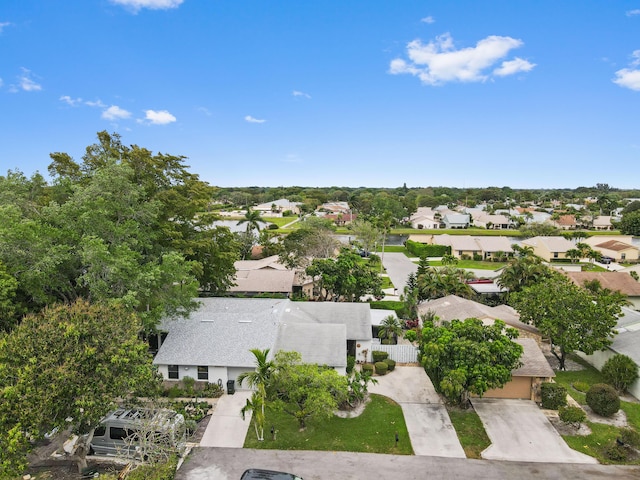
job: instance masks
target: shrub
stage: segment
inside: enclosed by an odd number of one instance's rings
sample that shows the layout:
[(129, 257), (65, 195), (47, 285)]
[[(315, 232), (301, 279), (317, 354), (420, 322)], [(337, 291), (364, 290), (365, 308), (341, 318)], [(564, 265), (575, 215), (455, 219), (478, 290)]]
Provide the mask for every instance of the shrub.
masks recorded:
[(391, 345), (395, 344), (395, 342), (393, 338), (384, 338), (386, 339), (382, 339), (381, 342), (382, 345)]
[(201, 397), (214, 398), (218, 398), (224, 394), (224, 390), (221, 386), (216, 383), (206, 383), (201, 393)]
[(403, 335), (405, 339), (411, 342), (412, 342), (416, 341), (417, 337), (417, 332), (414, 330), (407, 330)]
[(614, 462), (622, 462), (628, 459), (628, 453), (627, 449), (623, 446), (619, 445), (615, 441), (608, 445), (602, 450), (606, 458)]
[(168, 398), (173, 399), (180, 397), (184, 394), (183, 393), (182, 389), (177, 385), (173, 385), (167, 390), (166, 394)]
[(589, 390), (590, 386), (589, 383), (582, 381), (577, 381), (572, 384), (573, 388), (580, 392), (585, 393)]
[(351, 355), (347, 356), (347, 363), (346, 370), (347, 374), (349, 374), (353, 371), (356, 361), (356, 360), (355, 356), (349, 356)]
[(374, 350), (372, 352), (372, 358), (374, 363), (381, 362), (387, 358), (388, 358), (388, 353), (386, 352)]
[(189, 376), (185, 376), (182, 380), (183, 386), (184, 386), (184, 390), (187, 395), (193, 395), (195, 383), (195, 379), (194, 378)]
[(611, 385), (605, 384), (595, 384), (586, 392), (586, 401), (589, 407), (597, 414), (607, 417), (611, 416), (619, 410), (620, 406), (620, 400), (617, 392)]
[(476, 261), (482, 261), (482, 255), (478, 254), (473, 254), (473, 260)]
[(380, 375), (384, 375), (387, 373), (388, 369), (388, 365), (384, 361), (380, 361), (375, 363), (375, 370), (376, 374)]
[(624, 444), (632, 446), (636, 448), (640, 447), (640, 433), (632, 427), (625, 427), (620, 429), (620, 439)]
[(176, 457), (172, 457), (163, 463), (148, 465), (141, 465), (127, 475), (127, 479), (132, 480), (173, 480), (175, 475), (178, 461)]
[(580, 407), (572, 406), (564, 406), (559, 408), (559, 417), (561, 421), (572, 426), (577, 427), (586, 420), (586, 414)]
[(638, 365), (628, 356), (620, 354), (616, 354), (608, 360), (605, 363), (601, 371), (607, 383), (611, 384), (620, 392), (624, 392), (638, 377)]
[(374, 365), (372, 364), (363, 364), (361, 368), (363, 373), (367, 372), (371, 374), (373, 374), (374, 369)]
[(279, 228), (277, 224), (271, 223), (267, 226), (268, 230), (275, 230)]
[(567, 404), (566, 396), (567, 394), (565, 387), (556, 383), (544, 382), (541, 386), (542, 408), (557, 410), (558, 408)]
[(394, 370), (396, 365), (396, 362), (393, 360), (388, 358), (384, 360), (384, 363), (386, 363), (388, 367), (388, 371), (390, 372)]
[(417, 257), (440, 257), (451, 252), (451, 247), (442, 245), (430, 244), (424, 244), (410, 240), (405, 241), (405, 246), (409, 252), (413, 255)]

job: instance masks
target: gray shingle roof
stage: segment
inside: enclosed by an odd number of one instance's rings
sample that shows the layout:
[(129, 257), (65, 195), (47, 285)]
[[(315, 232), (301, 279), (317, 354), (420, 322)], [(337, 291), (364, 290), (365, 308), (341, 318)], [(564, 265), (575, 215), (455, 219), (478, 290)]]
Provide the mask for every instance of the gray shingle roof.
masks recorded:
[(512, 376), (545, 377), (554, 377), (555, 374), (536, 342), (536, 341), (530, 338), (518, 338), (513, 341), (523, 346), (523, 353), (520, 359), (523, 365), (512, 372)]
[(342, 324), (323, 324), (287, 322), (279, 325), (277, 340), (273, 351), (296, 351), (300, 353), (304, 363), (315, 363), (319, 365), (328, 365), (334, 367), (346, 367), (346, 326)]

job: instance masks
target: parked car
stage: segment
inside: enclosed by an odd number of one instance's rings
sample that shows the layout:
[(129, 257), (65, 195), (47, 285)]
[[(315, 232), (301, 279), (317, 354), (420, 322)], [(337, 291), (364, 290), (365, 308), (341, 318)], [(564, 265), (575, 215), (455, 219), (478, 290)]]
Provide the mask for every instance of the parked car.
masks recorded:
[(186, 433), (184, 417), (172, 410), (166, 409), (153, 410), (145, 409), (126, 409), (122, 408), (111, 412), (104, 417), (95, 429), (90, 445), (90, 453), (101, 455), (121, 455), (131, 457), (144, 456), (144, 447), (140, 441), (140, 436), (149, 441), (156, 439), (161, 439), (163, 443), (179, 451), (183, 450), (186, 442)]
[(241, 475), (241, 480), (303, 480), (302, 478), (290, 473), (259, 469), (248, 469)]
[(614, 260), (612, 257), (607, 256), (602, 256), (599, 263), (606, 264), (610, 264), (615, 261)]

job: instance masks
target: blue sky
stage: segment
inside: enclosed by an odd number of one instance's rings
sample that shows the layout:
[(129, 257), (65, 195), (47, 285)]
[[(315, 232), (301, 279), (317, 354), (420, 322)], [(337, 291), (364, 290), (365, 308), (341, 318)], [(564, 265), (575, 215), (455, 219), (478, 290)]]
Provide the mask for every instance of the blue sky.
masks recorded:
[(0, 175), (10, 169), (47, 174), (50, 152), (65, 151), (78, 160), (100, 129), (119, 133), (126, 145), (136, 144), (156, 152), (187, 156), (191, 170), (215, 186), (369, 186), (373, 187), (422, 186), (545, 188), (589, 186), (604, 182), (618, 188), (639, 188), (640, 140), (640, 1), (515, 1), (261, 0), (22, 0), (3, 3), (0, 9)]

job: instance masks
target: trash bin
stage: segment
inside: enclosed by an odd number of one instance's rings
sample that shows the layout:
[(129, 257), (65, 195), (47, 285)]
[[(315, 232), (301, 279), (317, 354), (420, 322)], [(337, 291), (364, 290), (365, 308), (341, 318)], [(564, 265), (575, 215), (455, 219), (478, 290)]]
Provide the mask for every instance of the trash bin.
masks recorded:
[(228, 380), (227, 383), (227, 394), (231, 395), (235, 393), (235, 380)]

